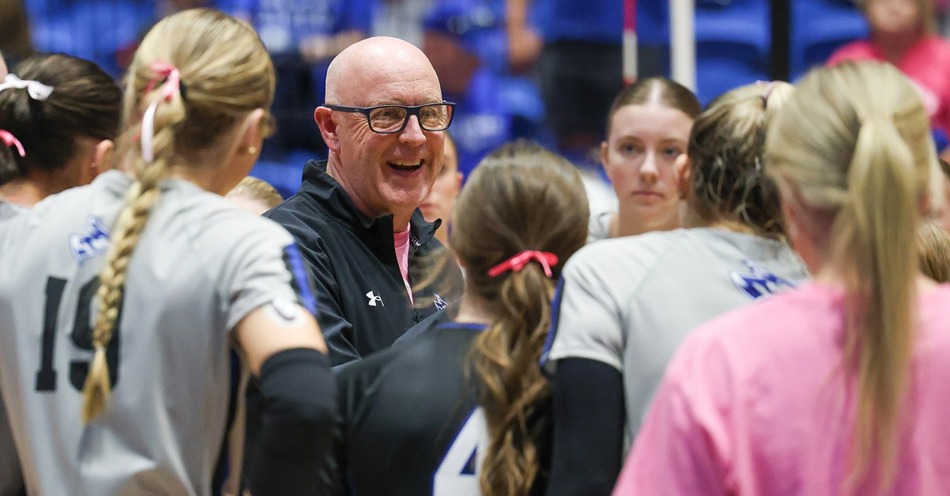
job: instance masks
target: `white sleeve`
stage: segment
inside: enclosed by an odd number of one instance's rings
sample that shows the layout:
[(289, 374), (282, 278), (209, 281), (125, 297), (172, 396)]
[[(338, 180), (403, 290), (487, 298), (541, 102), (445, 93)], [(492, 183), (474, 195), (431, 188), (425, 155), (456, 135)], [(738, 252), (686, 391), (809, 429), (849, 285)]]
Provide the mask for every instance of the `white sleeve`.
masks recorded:
[(598, 255), (600, 251), (584, 249), (573, 257), (565, 266), (560, 287), (554, 303), (552, 323), (553, 338), (549, 339), (550, 344), (546, 359), (550, 371), (556, 366), (556, 361), (565, 358), (581, 358), (604, 362), (621, 372), (622, 368), (625, 338), (618, 298), (606, 278), (611, 270)]

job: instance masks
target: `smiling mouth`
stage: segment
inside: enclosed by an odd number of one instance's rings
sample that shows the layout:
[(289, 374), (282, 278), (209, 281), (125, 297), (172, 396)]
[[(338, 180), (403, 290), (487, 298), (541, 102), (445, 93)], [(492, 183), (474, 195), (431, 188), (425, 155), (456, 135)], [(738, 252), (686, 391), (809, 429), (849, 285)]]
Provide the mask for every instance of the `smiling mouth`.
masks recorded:
[(391, 162), (386, 162), (390, 167), (398, 171), (410, 172), (415, 171), (421, 168), (424, 162), (423, 160), (418, 163), (414, 164), (406, 164)]

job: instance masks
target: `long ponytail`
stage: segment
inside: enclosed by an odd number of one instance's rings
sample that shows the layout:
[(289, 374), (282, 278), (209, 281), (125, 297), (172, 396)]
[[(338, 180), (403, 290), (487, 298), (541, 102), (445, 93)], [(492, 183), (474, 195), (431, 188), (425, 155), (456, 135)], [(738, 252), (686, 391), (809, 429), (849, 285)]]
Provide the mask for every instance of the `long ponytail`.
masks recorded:
[(865, 119), (859, 132), (848, 176), (851, 200), (844, 205), (835, 224), (847, 233), (836, 255), (836, 259), (851, 261), (845, 275), (851, 281), (846, 355), (857, 374), (858, 398), (853, 457), (852, 481), (862, 480), (869, 468), (870, 453), (879, 457), (883, 471), (882, 486), (886, 487), (893, 478), (899, 413), (907, 382), (913, 342), (913, 305), (916, 300), (915, 280), (918, 263), (916, 240), (920, 201), (913, 156), (890, 118), (883, 115), (874, 115)]
[(781, 179), (788, 189), (782, 199), (800, 211), (797, 230), (812, 243), (813, 268), (843, 284), (845, 293), (843, 369), (847, 380), (856, 383), (857, 395), (848, 473), (841, 491), (849, 495), (869, 486), (886, 491), (894, 482), (904, 398), (910, 384), (910, 367), (915, 336), (916, 280), (919, 276), (917, 231), (936, 159), (928, 117), (914, 87), (895, 67), (880, 63), (850, 62), (812, 71), (797, 86), (796, 91), (767, 132), (767, 166), (770, 173)]

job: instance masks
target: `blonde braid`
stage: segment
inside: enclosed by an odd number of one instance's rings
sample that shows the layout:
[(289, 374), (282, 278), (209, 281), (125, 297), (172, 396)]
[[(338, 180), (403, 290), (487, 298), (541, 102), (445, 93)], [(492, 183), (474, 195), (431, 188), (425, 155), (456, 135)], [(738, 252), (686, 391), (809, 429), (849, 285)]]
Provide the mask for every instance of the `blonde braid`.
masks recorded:
[(111, 244), (106, 257), (107, 261), (99, 275), (100, 283), (96, 297), (100, 309), (93, 332), (94, 357), (83, 390), (84, 395), (83, 422), (88, 423), (102, 412), (111, 395), (111, 387), (106, 352), (116, 325), (121, 306), (126, 273), (132, 256), (147, 222), (152, 208), (158, 201), (160, 194), (159, 184), (167, 174), (169, 158), (174, 152), (171, 123), (184, 119), (185, 115), (180, 96), (176, 95), (172, 102), (159, 104), (155, 119), (155, 127), (159, 130), (154, 137), (155, 161), (147, 164), (140, 156), (136, 156), (135, 170), (137, 179), (130, 188), (126, 197), (126, 204), (118, 216)]

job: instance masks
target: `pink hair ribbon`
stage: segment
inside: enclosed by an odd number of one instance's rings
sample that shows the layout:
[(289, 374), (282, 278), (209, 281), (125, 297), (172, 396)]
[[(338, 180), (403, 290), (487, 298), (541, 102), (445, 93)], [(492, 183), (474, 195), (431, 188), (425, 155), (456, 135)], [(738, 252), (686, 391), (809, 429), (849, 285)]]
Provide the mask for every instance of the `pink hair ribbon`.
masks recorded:
[(501, 274), (508, 271), (519, 272), (531, 261), (537, 261), (543, 268), (544, 272), (547, 277), (551, 277), (552, 273), (551, 266), (558, 264), (558, 257), (553, 253), (534, 250), (525, 250), (515, 255), (501, 263), (491, 268), (488, 272), (488, 277), (496, 277)]
[(144, 93), (150, 93), (159, 79), (164, 78), (161, 88), (160, 97), (151, 103), (144, 114), (140, 139), (142, 155), (146, 163), (151, 163), (154, 159), (154, 154), (152, 142), (154, 134), (154, 118), (159, 101), (170, 102), (175, 92), (180, 92), (180, 71), (173, 65), (167, 62), (155, 61), (149, 67), (156, 75), (149, 82)]
[(22, 144), (13, 134), (8, 131), (0, 129), (0, 140), (8, 147), (15, 147), (19, 153), (20, 157), (25, 157), (25, 152), (24, 148)]
[(0, 91), (11, 89), (26, 89), (32, 99), (40, 101), (45, 101), (52, 93), (55, 88), (33, 80), (22, 80), (12, 73), (6, 75), (2, 83), (0, 83)]

